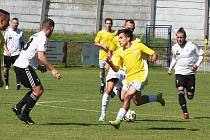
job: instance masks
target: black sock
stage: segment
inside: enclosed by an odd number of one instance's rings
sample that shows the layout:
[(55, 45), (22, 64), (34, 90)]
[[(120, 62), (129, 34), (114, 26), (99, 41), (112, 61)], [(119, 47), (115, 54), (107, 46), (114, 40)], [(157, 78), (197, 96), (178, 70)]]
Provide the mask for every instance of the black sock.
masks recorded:
[(30, 92), (27, 92), (25, 96), (16, 104), (16, 108), (19, 109), (21, 109), (26, 103), (28, 98), (32, 92), (33, 91), (28, 91)]
[(183, 113), (187, 113), (188, 111), (187, 110), (187, 106), (186, 102), (185, 95), (184, 91), (179, 91), (179, 103), (181, 108), (183, 112)]
[(36, 103), (38, 99), (38, 97), (37, 97), (32, 93), (31, 93), (27, 100), (25, 107), (23, 111), (23, 115), (24, 115), (28, 116), (30, 112)]

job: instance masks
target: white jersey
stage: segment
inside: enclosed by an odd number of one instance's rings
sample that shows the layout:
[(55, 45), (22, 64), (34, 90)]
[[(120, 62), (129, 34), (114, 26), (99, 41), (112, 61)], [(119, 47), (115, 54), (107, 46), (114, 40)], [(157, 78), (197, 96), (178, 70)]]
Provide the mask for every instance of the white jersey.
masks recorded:
[(204, 53), (202, 49), (196, 45), (191, 42), (187, 41), (185, 45), (182, 48), (177, 42), (172, 48), (172, 61), (169, 70), (173, 70), (172, 69), (175, 65), (175, 74), (187, 75), (194, 74), (195, 74), (195, 71), (192, 70), (192, 65), (195, 64), (199, 67), (203, 60), (203, 55)]
[[(6, 45), (8, 49), (11, 54), (11, 56), (19, 55), (21, 48), (21, 43), (24, 42), (24, 38), (22, 30), (18, 29), (18, 27), (15, 31), (11, 28), (7, 28), (9, 29), (5, 32), (4, 36)], [(6, 51), (4, 49), (4, 55), (7, 55)]]
[(26, 67), (30, 66), (36, 70), (40, 63), (37, 57), (37, 52), (45, 52), (47, 48), (47, 39), (45, 33), (42, 31), (39, 32), (31, 36), (29, 40), (25, 45), (21, 51), (19, 56), (16, 61), (15, 60), (14, 66), (21, 68), (28, 68)]

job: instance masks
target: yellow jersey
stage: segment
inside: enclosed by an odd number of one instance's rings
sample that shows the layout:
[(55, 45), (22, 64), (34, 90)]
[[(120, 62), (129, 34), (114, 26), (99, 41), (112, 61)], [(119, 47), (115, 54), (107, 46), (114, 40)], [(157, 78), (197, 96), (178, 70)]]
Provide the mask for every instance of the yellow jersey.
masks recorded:
[(148, 48), (147, 46), (142, 43), (133, 43), (130, 48), (126, 49), (122, 48), (122, 47), (116, 51), (115, 56), (114, 54), (114, 59), (113, 61), (114, 65), (121, 67), (124, 65), (126, 70), (126, 75), (127, 83), (130, 83), (131, 81), (144, 82), (146, 76), (146, 72), (144, 68), (144, 65), (142, 55), (144, 54), (151, 55), (155, 53), (152, 49)]
[[(117, 31), (114, 31), (108, 32), (104, 30), (98, 32), (96, 37), (95, 40), (96, 43), (101, 43), (99, 44), (110, 46), (111, 42), (114, 37), (115, 35), (116, 37)], [(102, 49), (100, 49), (99, 54), (99, 59), (102, 60), (106, 60), (107, 56), (107, 52)]]
[[(120, 41), (120, 37), (118, 36), (119, 35), (115, 36), (111, 42), (109, 49), (110, 50), (114, 52), (120, 48), (121, 48), (121, 46), (119, 42)], [(139, 43), (142, 41), (138, 38), (134, 38), (136, 39), (132, 40), (131, 44), (132, 42), (132, 44), (135, 43)]]

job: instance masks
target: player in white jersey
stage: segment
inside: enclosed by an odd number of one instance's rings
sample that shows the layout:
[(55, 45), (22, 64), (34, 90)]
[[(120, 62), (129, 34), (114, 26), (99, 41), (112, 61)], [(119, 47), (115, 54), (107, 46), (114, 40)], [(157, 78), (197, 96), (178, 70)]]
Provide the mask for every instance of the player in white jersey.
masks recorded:
[[(50, 19), (45, 19), (42, 24), (42, 30), (39, 32), (31, 36), (29, 40), (25, 45), (21, 51), (19, 56), (15, 62), (14, 65), (14, 69), (17, 76), (25, 87), (30, 88), (30, 90), (12, 109), (20, 120), (25, 122), (27, 124), (34, 124), (34, 121), (30, 118), (29, 114), (30, 112), (33, 108), (40, 96), (43, 94), (44, 90), (40, 80), (37, 75), (35, 71), (36, 69), (43, 70), (45, 69), (45, 66), (49, 71), (50, 70), (54, 78), (59, 79), (61, 78), (61, 75), (57, 69), (49, 63), (47, 58), (45, 54), (45, 52), (47, 48), (47, 38), (50, 38), (54, 29), (54, 21)], [(45, 65), (41, 67), (40, 65)]]
[(1, 72), (1, 64), (2, 52), (4, 45), (4, 43), (5, 41), (1, 31), (5, 31), (6, 29), (9, 25), (10, 16), (9, 12), (6, 11), (2, 9), (0, 9), (0, 87), (3, 87), (4, 83), (2, 79)]
[[(11, 27), (7, 29), (4, 36), (5, 40), (4, 51), (4, 77), (6, 85), (5, 89), (8, 89), (9, 87), (9, 70), (11, 66), (11, 64), (14, 64), (15, 60), (18, 58), (21, 48), (24, 44), (24, 38), (22, 30), (21, 31), (18, 27), (19, 23), (18, 18), (13, 18), (11, 22)], [(17, 88), (18, 91), (20, 88), (20, 82), (16, 76)]]
[(183, 112), (183, 114), (182, 118), (185, 119), (189, 119), (189, 115), (187, 107), (187, 103), (185, 97), (185, 88), (186, 90), (187, 96), (189, 100), (192, 100), (194, 95), (195, 87), (195, 76), (197, 68), (199, 67), (203, 60), (203, 54), (204, 54), (203, 50), (193, 43), (189, 41), (186, 40), (186, 34), (185, 30), (181, 27), (177, 32), (176, 34), (176, 38), (177, 42), (172, 48), (172, 55), (173, 53), (172, 61), (168, 70), (168, 74), (171, 75), (172, 73), (172, 68), (175, 68), (175, 73), (176, 87), (178, 91), (179, 101), (180, 106)]

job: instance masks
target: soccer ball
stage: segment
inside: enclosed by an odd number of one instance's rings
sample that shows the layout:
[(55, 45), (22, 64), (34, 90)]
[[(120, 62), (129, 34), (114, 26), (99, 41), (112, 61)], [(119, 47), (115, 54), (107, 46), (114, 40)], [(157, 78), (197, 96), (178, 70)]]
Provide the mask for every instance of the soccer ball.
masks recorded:
[(132, 110), (128, 110), (124, 118), (125, 121), (130, 122), (134, 122), (136, 119), (136, 113)]

